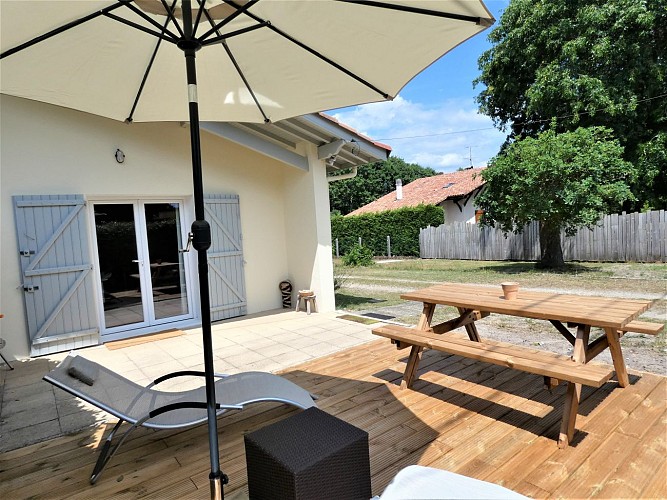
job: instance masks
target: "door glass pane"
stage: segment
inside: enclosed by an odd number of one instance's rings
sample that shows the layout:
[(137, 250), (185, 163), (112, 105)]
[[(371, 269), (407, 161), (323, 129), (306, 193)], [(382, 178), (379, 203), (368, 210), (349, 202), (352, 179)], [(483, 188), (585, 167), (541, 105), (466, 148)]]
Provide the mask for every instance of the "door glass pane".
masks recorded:
[(136, 228), (134, 217), (134, 209), (132, 204), (94, 204), (96, 232), (103, 296), (105, 327), (107, 328), (144, 322), (144, 316), (141, 289), (140, 274), (137, 252)]
[(182, 246), (180, 220), (180, 208), (178, 203), (145, 203), (145, 212), (150, 268), (153, 296), (153, 302), (155, 319), (161, 319), (188, 314), (188, 305), (183, 254), (178, 251)]

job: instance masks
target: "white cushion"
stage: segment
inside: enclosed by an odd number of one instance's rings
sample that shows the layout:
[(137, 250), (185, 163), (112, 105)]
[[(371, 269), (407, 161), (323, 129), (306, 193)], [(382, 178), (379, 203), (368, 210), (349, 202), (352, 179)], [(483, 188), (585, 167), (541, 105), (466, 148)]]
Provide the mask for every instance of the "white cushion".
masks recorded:
[(398, 473), (379, 498), (381, 500), (401, 500), (412, 499), (416, 500), (457, 499), (525, 499), (529, 498), (496, 484), (480, 480), (443, 470), (416, 465), (412, 465), (403, 469)]

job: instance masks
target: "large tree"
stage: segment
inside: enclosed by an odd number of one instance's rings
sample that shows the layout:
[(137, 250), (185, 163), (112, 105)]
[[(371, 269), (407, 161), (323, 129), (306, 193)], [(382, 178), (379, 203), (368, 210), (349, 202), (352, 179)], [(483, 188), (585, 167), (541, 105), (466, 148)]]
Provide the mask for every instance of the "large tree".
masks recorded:
[(581, 226), (593, 226), (602, 215), (617, 208), (625, 201), (633, 197), (628, 184), (633, 180), (634, 170), (632, 164), (622, 159), (623, 148), (608, 129), (600, 127), (588, 127), (558, 134), (553, 128), (543, 132), (535, 138), (528, 137), (514, 142), (507, 147), (504, 153), (493, 159), (489, 168), (483, 170), (481, 175), (486, 182), (485, 189), (475, 201), (484, 212), (481, 223), (498, 227), (507, 232), (521, 232), (527, 223), (539, 220), (541, 257), (537, 267), (556, 268), (564, 266), (560, 236), (561, 230), (572, 236)]
[(478, 97), (481, 111), (491, 117), (499, 128), (509, 128), (508, 142), (525, 137), (533, 137), (550, 126), (553, 117), (558, 117), (557, 132), (572, 131), (579, 127), (600, 126), (610, 127), (625, 149), (624, 157), (640, 169), (633, 189), (638, 199), (634, 208), (665, 208), (667, 188), (659, 182), (666, 176), (667, 162), (655, 148), (656, 144), (665, 144), (664, 135), (667, 131), (667, 0), (512, 0), (489, 37), (493, 46), (479, 58), (481, 74), (475, 83), (485, 86)]
[(438, 174), (435, 170), (412, 163), (407, 163), (399, 157), (392, 157), (387, 160), (366, 165), (359, 167), (357, 176), (351, 179), (331, 182), (329, 188), (331, 212), (345, 215), (356, 209), (373, 201), (395, 190), (396, 179), (401, 179), (404, 185), (418, 178), (427, 177)]

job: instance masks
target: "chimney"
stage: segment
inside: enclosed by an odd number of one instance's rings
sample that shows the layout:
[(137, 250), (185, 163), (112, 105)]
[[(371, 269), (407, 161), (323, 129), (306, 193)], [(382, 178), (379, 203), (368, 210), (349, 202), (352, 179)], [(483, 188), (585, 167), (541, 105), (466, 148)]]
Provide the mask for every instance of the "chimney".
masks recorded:
[(396, 200), (400, 200), (403, 198), (402, 185), (402, 180), (400, 179), (396, 179)]

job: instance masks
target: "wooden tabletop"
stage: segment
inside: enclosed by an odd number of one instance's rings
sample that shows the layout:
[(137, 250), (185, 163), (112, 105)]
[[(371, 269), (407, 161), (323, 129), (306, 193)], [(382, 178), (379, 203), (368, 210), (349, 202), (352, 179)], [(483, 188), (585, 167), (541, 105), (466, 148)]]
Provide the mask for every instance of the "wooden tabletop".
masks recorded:
[(527, 291), (520, 288), (516, 299), (510, 300), (504, 299), (501, 287), (453, 283), (444, 283), (401, 295), (401, 299), (428, 303), (453, 306), (482, 311), (532, 318), (586, 324), (591, 326), (621, 328), (651, 307), (653, 301), (553, 293)]

